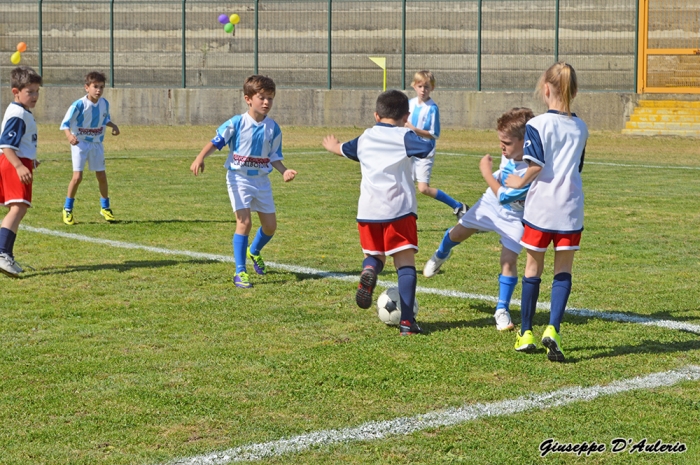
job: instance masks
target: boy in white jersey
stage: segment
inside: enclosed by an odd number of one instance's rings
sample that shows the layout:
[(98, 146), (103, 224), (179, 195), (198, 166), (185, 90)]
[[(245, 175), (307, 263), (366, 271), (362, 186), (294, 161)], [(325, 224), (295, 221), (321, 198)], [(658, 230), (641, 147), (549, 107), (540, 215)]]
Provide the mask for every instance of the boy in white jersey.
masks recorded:
[[(438, 106), (430, 97), (431, 92), (435, 89), (436, 80), (432, 72), (425, 70), (415, 73), (411, 84), (417, 96), (409, 101), (409, 107), (410, 115), (405, 126), (411, 129), (418, 135), (427, 139), (437, 140), (440, 135), (440, 122)], [(435, 150), (426, 158), (415, 158), (413, 172), (420, 193), (428, 196), (444, 203), (451, 207), (458, 220), (470, 209), (467, 205), (454, 199), (443, 191), (429, 186), (434, 162)]]
[(497, 121), (497, 131), (501, 145), (502, 157), (499, 170), (492, 174), (492, 160), (490, 155), (484, 156), (480, 163), (480, 169), (483, 177), (489, 187), (480, 200), (476, 202), (460, 220), (458, 224), (446, 232), (439, 247), (425, 266), (423, 272), (426, 277), (432, 277), (437, 273), (441, 266), (450, 256), (453, 248), (477, 232), (497, 232), (501, 237), (502, 250), (500, 259), (501, 271), (499, 278), (499, 298), (494, 316), (497, 330), (502, 331), (514, 329), (509, 312), (510, 301), (517, 282), (517, 258), (523, 247), (519, 242), (523, 233), (523, 206), (529, 186), (518, 189), (507, 188), (504, 183), (511, 173), (521, 177), (529, 167), (523, 160), (523, 149), (526, 124), (535, 114), (528, 108), (513, 108), (501, 116)]
[(516, 338), (515, 350), (526, 352), (536, 349), (532, 328), (543, 270), (545, 253), (551, 241), (554, 245), (554, 275), (551, 294), (550, 313), (550, 322), (543, 334), (541, 342), (547, 349), (547, 356), (550, 361), (563, 362), (565, 358), (560, 337), (560, 326), (572, 287), (572, 271), (574, 252), (579, 249), (584, 217), (584, 200), (581, 175), (588, 133), (587, 125), (570, 110), (571, 103), (577, 92), (577, 80), (574, 68), (562, 61), (553, 65), (542, 74), (537, 86), (537, 91), (549, 109), (547, 113), (537, 116), (527, 123), (524, 151), (524, 160), (530, 164), (523, 177), (509, 176), (505, 185), (516, 189), (531, 182), (524, 208), (524, 231), (521, 243), (527, 250), (526, 268), (522, 282), (521, 329)]
[[(246, 268), (246, 258), (251, 258), (256, 273), (262, 275), (266, 273), (266, 266), (260, 254), (263, 247), (271, 240), (277, 226), (275, 210), (270, 181), (268, 175), (274, 168), (281, 173), (285, 182), (292, 181), (298, 172), (284, 167), (281, 147), (282, 139), (281, 131), (276, 122), (267, 116), (272, 107), (276, 89), (274, 81), (266, 76), (254, 75), (247, 78), (243, 86), (244, 98), (250, 109), (245, 113), (235, 116), (221, 125), (212, 141), (206, 144), (192, 164), (190, 169), (196, 177), (199, 172), (204, 170), (204, 159), (218, 149), (229, 146), (229, 154), (224, 166), (228, 169), (227, 178), (228, 192), (237, 221), (235, 233), (232, 240), (236, 271), (233, 281), (236, 287), (245, 288), (252, 287)], [(252, 227), (251, 212), (256, 210), (261, 224), (251, 245), (248, 248), (248, 237)]]
[(94, 71), (87, 74), (85, 78), (85, 96), (75, 101), (68, 109), (60, 127), (64, 132), (71, 146), (71, 150), (73, 169), (73, 175), (68, 187), (63, 212), (63, 222), (68, 225), (74, 225), (75, 221), (73, 211), (76, 193), (83, 178), (83, 171), (87, 161), (90, 170), (95, 172), (99, 187), (100, 195), (100, 213), (106, 221), (112, 222), (116, 221), (110, 205), (106, 173), (103, 142), (106, 127), (110, 127), (113, 136), (117, 136), (120, 132), (118, 126), (111, 121), (108, 101), (101, 97), (104, 90), (106, 79), (103, 73)]
[(341, 144), (334, 135), (324, 137), (323, 145), (326, 150), (360, 163), (362, 175), (357, 218), (361, 244), (365, 257), (356, 296), (357, 305), (367, 310), (372, 304), (372, 294), (377, 282), (377, 276), (383, 269), (387, 255), (392, 256), (397, 270), (401, 310), (400, 335), (412, 335), (422, 332), (413, 315), (417, 279), (415, 265), (415, 255), (418, 243), (416, 222), (417, 214), (415, 188), (412, 177), (412, 157), (425, 158), (434, 150), (434, 140), (422, 138), (405, 126), (409, 115), (408, 97), (398, 90), (389, 90), (379, 95), (374, 115), (377, 124), (355, 139)]
[(36, 123), (30, 109), (34, 108), (37, 102), (42, 79), (32, 68), (22, 66), (11, 70), (11, 90), (15, 100), (7, 106), (0, 130), (0, 199), (0, 204), (10, 209), (0, 224), (0, 272), (12, 277), (17, 277), (23, 270), (14, 260), (13, 248), (20, 223), (31, 205), (33, 181), (33, 170), (38, 164), (36, 158), (38, 137)]

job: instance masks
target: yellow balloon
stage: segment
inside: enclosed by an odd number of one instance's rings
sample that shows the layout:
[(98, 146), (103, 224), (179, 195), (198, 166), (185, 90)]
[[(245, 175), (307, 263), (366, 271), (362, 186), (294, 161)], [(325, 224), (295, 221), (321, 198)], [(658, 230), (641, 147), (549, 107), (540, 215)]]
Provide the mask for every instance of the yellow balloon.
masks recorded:
[(15, 51), (11, 56), (11, 63), (15, 65), (19, 64), (19, 63), (21, 59), (21, 55), (19, 51)]
[(233, 24), (235, 25), (239, 23), (240, 19), (239, 15), (237, 14), (232, 14), (229, 19), (231, 24)]

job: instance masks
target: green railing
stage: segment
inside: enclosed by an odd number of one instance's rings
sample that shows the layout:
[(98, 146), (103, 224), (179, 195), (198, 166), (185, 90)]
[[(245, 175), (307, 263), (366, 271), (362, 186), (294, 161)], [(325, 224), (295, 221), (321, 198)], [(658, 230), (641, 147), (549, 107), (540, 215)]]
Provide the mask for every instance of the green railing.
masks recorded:
[[(88, 70), (102, 70), (108, 77), (108, 85), (115, 87), (238, 87), (246, 76), (257, 72), (271, 76), (282, 87), (343, 88), (377, 88), (382, 86), (382, 70), (370, 61), (368, 56), (386, 56), (388, 87), (407, 88), (416, 70), (432, 69), (441, 88), (480, 90), (531, 90), (542, 70), (555, 61), (564, 59), (577, 69), (582, 89), (604, 91), (631, 91), (635, 90), (636, 30), (637, 0), (472, 0), (458, 1), (376, 0), (312, 0), (306, 1), (254, 0), (221, 2), (194, 0), (76, 0), (0, 0), (0, 71), (6, 86), (12, 65), (8, 59), (19, 41), (27, 42), (29, 48), (22, 56), (22, 64), (33, 66), (44, 76), (46, 85), (77, 85)], [(237, 13), (241, 19), (232, 35), (225, 32), (217, 17)]]

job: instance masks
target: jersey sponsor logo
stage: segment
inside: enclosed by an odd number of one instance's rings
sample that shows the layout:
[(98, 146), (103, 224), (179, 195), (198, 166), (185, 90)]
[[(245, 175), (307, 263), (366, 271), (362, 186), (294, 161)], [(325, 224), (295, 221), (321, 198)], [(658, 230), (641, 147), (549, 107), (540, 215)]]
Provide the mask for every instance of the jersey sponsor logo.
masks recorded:
[(258, 168), (267, 168), (270, 162), (270, 158), (264, 157), (266, 158), (252, 157), (244, 155), (233, 154), (233, 164), (239, 166), (243, 167)]
[(526, 148), (532, 145), (531, 139), (530, 141), (529, 139), (525, 141), (524, 148)]
[(98, 136), (102, 134), (103, 132), (103, 127), (99, 127), (101, 128), (78, 128), (78, 135), (87, 136)]
[(17, 136), (15, 131), (12, 131), (8, 132), (8, 138), (12, 139)]

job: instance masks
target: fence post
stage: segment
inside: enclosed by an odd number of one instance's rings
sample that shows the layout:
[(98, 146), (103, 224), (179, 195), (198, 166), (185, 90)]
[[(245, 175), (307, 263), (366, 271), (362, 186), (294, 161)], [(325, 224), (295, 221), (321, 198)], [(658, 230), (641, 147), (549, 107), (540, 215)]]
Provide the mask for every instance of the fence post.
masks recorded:
[(406, 66), (405, 62), (406, 58), (406, 8), (407, 0), (402, 0), (402, 29), (401, 52), (401, 86), (404, 91), (406, 88), (406, 81), (405, 77), (406, 73)]
[(555, 5), (555, 32), (554, 55), (554, 59), (555, 63), (559, 61), (559, 30), (560, 8), (560, 0), (556, 0)]
[(640, 90), (638, 86), (639, 78), (638, 72), (639, 66), (639, 36), (640, 32), (639, 23), (640, 7), (643, 0), (637, 0), (635, 7), (636, 11), (635, 22), (635, 26), (634, 65), (634, 77), (633, 88), (637, 94)]
[(110, 87), (113, 88), (115, 87), (114, 80), (114, 0), (110, 0), (110, 33), (109, 50), (110, 72)]
[(182, 73), (181, 82), (181, 87), (186, 89), (186, 0), (182, 0), (182, 14), (181, 12), (182, 20), (182, 41), (181, 45), (182, 51), (182, 68), (181, 75)]
[(327, 89), (332, 89), (332, 0), (328, 0), (328, 16), (327, 21), (328, 25), (327, 54)]
[(254, 41), (254, 74), (258, 74), (259, 70), (258, 63), (259, 65), (258, 58), (259, 51), (258, 48), (258, 37), (259, 19), (258, 15), (259, 9), (259, 0), (255, 0), (254, 15), (254, 26), (255, 30)]
[(482, 56), (482, 0), (478, 0), (477, 10), (477, 78), (477, 91), (481, 91), (481, 70), (482, 62), (481, 64)]
[(43, 20), (42, 16), (43, 4), (43, 0), (38, 0), (38, 35), (39, 33), (38, 42), (38, 52), (39, 74), (43, 76)]

